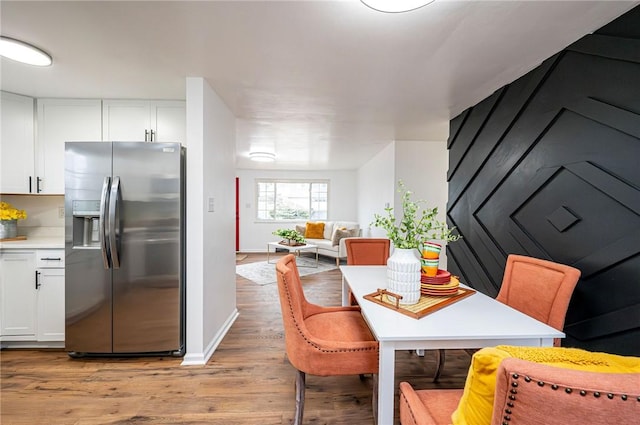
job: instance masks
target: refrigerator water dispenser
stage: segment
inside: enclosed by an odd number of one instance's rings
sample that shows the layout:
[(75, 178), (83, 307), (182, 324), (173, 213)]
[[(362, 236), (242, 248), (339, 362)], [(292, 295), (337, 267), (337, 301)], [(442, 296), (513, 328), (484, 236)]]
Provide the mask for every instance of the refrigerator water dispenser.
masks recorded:
[(100, 249), (100, 200), (86, 200), (78, 201), (73, 201), (73, 248), (86, 249)]

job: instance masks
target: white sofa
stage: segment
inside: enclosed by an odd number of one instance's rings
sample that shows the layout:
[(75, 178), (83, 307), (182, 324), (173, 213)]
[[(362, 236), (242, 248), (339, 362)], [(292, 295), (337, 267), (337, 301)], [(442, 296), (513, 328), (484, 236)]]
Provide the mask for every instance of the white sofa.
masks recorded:
[[(337, 245), (333, 245), (333, 241), (334, 231), (337, 229), (347, 229), (352, 234), (348, 237), (360, 237), (362, 232), (361, 228), (357, 222), (347, 221), (331, 221), (315, 220), (314, 223), (322, 222), (325, 224), (324, 228), (323, 239), (318, 239), (306, 238), (307, 244), (317, 245), (319, 254), (331, 257), (336, 259), (336, 264), (340, 265), (340, 259), (346, 259), (347, 256), (346, 251), (345, 242), (346, 237), (340, 239)], [(304, 235), (305, 223), (296, 226), (296, 230)]]

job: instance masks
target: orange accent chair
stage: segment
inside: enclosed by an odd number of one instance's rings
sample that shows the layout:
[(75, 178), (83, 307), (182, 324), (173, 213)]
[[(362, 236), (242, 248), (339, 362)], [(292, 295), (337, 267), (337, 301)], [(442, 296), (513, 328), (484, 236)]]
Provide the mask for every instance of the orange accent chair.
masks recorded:
[[(594, 424), (626, 424), (637, 423), (640, 412), (640, 373), (612, 373), (578, 370), (516, 358), (506, 358), (500, 362), (495, 379), (491, 417), (486, 425), (525, 425), (556, 424), (571, 425)], [(467, 389), (449, 389), (415, 390), (408, 382), (400, 382), (399, 415), (401, 425), (443, 425), (452, 423), (452, 415), (464, 400)]]
[(390, 240), (383, 238), (349, 238), (345, 240), (347, 256), (347, 265), (386, 265), (390, 252)]
[[(581, 274), (580, 270), (570, 266), (536, 258), (511, 254), (507, 259), (501, 287), (496, 299), (497, 300), (562, 332), (569, 303)], [(436, 354), (436, 371), (434, 375), (434, 381), (438, 380), (445, 362), (445, 350), (438, 350)], [(560, 346), (560, 339), (554, 339), (554, 346)]]
[(373, 395), (374, 418), (375, 416), (379, 346), (363, 318), (359, 308), (355, 306), (337, 307), (325, 307), (310, 303), (306, 300), (301, 283), (294, 255), (288, 254), (276, 263), (277, 280), (284, 327), (286, 351), (289, 361), (297, 369), (296, 382), (296, 406), (294, 425), (301, 425), (303, 416), (305, 393), (305, 374), (321, 376), (354, 375), (374, 374)]
[[(347, 254), (347, 265), (386, 265), (390, 254), (390, 240), (383, 238), (349, 238), (344, 240)], [(349, 292), (350, 305), (358, 305), (354, 296)]]

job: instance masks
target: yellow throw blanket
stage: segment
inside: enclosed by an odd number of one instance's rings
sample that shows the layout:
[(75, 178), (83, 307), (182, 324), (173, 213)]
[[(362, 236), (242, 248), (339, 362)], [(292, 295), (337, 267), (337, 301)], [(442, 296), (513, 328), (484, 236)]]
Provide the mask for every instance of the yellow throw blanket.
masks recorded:
[(599, 352), (591, 352), (575, 348), (553, 347), (543, 347), (498, 346), (495, 348), (504, 351), (511, 357), (557, 366), (588, 371), (612, 373), (635, 373), (640, 372), (640, 358), (636, 357), (624, 356), (617, 355)]
[(614, 373), (640, 373), (640, 358), (597, 352), (591, 352), (580, 349), (559, 347), (538, 347), (498, 346), (481, 349), (474, 354), (465, 385), (464, 392), (457, 409), (452, 415), (452, 425), (485, 425), (491, 422), (497, 370), (501, 361), (508, 357), (512, 357), (569, 369), (597, 372)]

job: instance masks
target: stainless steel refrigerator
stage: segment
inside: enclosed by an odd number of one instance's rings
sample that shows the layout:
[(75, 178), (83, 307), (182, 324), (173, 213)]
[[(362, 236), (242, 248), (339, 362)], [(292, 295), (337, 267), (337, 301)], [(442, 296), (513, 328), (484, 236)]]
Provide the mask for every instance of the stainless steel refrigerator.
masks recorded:
[(66, 318), (65, 345), (70, 356), (167, 354), (182, 356), (185, 351), (185, 224), (185, 149), (176, 143), (112, 142), (66, 142), (65, 147), (65, 299)]

